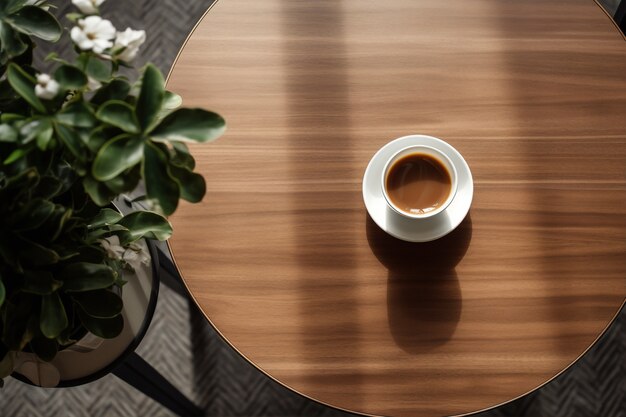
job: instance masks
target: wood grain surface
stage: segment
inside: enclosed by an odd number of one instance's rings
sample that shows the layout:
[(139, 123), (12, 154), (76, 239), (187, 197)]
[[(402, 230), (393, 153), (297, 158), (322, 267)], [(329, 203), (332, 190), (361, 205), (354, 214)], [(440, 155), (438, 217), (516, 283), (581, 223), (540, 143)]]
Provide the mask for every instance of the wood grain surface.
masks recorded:
[[(193, 147), (199, 170), (207, 179), (208, 195), (200, 205), (183, 205), (171, 220), (176, 231), (171, 244), (179, 270), (201, 309), (229, 342), (256, 366), (295, 390), (327, 404), (362, 413), (400, 417), (461, 414), (494, 406), (539, 387), (577, 359), (611, 322), (626, 296), (626, 43), (604, 12), (592, 0), (389, 0), (220, 0), (201, 22), (182, 51), (167, 86), (184, 97), (185, 105), (208, 107), (226, 116), (230, 130), (214, 144)], [(471, 213), (454, 233), (430, 244), (408, 244), (387, 236), (368, 217), (361, 195), (361, 178), (370, 159), (381, 146), (395, 138), (417, 132), (442, 138), (463, 153), (474, 174), (475, 194)]]

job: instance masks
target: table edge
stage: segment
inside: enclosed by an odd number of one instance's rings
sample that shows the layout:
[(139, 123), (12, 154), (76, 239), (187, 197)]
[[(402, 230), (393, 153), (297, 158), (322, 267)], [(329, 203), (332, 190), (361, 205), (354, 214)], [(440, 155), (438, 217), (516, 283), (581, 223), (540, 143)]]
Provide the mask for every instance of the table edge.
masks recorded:
[[(626, 35), (621, 29), (617, 23), (607, 9), (601, 4), (599, 0), (593, 0), (596, 5), (601, 9), (616, 29), (619, 34), (621, 35), (624, 40), (626, 40)], [(172, 67), (172, 69), (176, 62), (175, 60), (174, 63)], [(168, 78), (169, 80), (169, 76), (168, 74)], [(198, 25), (200, 22), (199, 20)], [(194, 29), (195, 31), (195, 26)], [(178, 59), (178, 54), (177, 57)]]

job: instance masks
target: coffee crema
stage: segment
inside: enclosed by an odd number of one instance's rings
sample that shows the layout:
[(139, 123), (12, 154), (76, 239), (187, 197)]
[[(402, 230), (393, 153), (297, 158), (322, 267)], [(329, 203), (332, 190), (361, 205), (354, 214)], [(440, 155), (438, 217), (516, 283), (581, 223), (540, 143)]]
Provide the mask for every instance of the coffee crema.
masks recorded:
[(387, 194), (392, 203), (401, 210), (409, 214), (415, 215), (426, 214), (435, 210), (445, 203), (451, 193), (452, 185), (451, 175), (441, 161), (432, 155), (416, 152), (402, 157), (393, 163), (386, 174), (385, 185)]

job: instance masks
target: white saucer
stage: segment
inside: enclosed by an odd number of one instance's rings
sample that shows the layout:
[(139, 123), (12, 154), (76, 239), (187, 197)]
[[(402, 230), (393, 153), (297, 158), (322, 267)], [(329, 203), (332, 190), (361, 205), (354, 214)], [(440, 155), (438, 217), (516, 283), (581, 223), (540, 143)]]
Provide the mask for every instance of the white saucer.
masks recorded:
[[(412, 242), (427, 242), (443, 237), (455, 229), (463, 220), (469, 211), (473, 196), (473, 181), (471, 172), (467, 163), (458, 151), (447, 143), (434, 137), (422, 135), (410, 135), (391, 141), (381, 148), (373, 157), (368, 165), (364, 175), (362, 188), (364, 201), (369, 214), (376, 224), (387, 233), (399, 239)], [(388, 205), (383, 195), (381, 181), (382, 173), (386, 163), (395, 153), (404, 148), (413, 145), (424, 145), (432, 147), (440, 151), (450, 158), (457, 171), (458, 179), (458, 186), (456, 195), (448, 207), (440, 213), (430, 218), (417, 220), (404, 217), (393, 211)]]

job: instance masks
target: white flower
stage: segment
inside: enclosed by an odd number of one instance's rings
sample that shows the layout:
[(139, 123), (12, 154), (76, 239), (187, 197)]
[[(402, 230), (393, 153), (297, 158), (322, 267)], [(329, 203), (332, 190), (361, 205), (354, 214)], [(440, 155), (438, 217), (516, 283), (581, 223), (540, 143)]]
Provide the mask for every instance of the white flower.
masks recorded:
[(98, 13), (98, 8), (105, 0), (72, 0), (72, 2), (82, 13), (87, 14), (94, 14)]
[(70, 34), (72, 39), (78, 46), (81, 50), (92, 50), (96, 53), (100, 54), (113, 45), (112, 39), (115, 38), (116, 30), (110, 21), (103, 19), (98, 16), (89, 16), (84, 19), (78, 20), (78, 25), (72, 28)]
[(50, 75), (43, 73), (37, 75), (37, 84), (35, 87), (35, 93), (39, 98), (49, 100), (55, 97), (58, 93), (60, 89), (60, 86), (58, 82), (50, 77)]
[(99, 241), (100, 245), (102, 246), (106, 253), (108, 257), (117, 260), (121, 260), (124, 253), (126, 249), (120, 245), (119, 236), (114, 235)]
[(135, 267), (139, 266), (140, 263), (146, 266), (150, 265), (151, 258), (148, 250), (146, 245), (139, 245), (134, 243), (129, 245), (128, 249), (124, 252), (123, 256), (123, 260)]
[(114, 50), (125, 48), (116, 56), (120, 59), (127, 61), (133, 60), (136, 56), (140, 46), (146, 41), (146, 33), (143, 29), (138, 31), (128, 28), (123, 32), (117, 32), (114, 45)]

